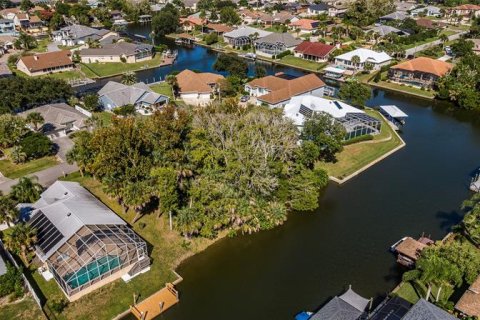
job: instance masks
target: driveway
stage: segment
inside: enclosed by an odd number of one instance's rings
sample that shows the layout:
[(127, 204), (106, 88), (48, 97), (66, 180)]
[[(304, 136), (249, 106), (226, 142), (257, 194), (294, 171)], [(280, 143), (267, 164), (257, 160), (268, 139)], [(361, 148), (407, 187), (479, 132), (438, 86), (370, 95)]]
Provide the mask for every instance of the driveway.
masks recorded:
[[(411, 56), (415, 55), (415, 53), (419, 52), (431, 47), (441, 44), (443, 42), (440, 40), (436, 40), (431, 42), (419, 45), (415, 47), (405, 50), (405, 56)], [(459, 39), (462, 35), (468, 33), (467, 31), (463, 31), (455, 34), (451, 35), (448, 37), (449, 41), (455, 40)]]
[(60, 51), (60, 48), (59, 50), (58, 45), (61, 43), (55, 42), (51, 42), (49, 43), (48, 43), (47, 47), (47, 51), (50, 52)]
[(54, 138), (53, 143), (57, 145), (58, 148), (57, 155), (62, 162), (66, 162), (66, 155), (68, 151), (72, 148), (74, 144), (72, 140), (68, 137), (61, 137), (56, 139), (55, 140)]

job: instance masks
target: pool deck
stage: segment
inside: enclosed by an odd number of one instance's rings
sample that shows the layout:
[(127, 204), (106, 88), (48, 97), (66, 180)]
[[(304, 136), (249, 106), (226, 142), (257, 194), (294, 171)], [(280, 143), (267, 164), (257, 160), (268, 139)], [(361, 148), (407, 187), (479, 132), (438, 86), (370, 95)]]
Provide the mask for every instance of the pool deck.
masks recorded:
[(167, 283), (165, 287), (136, 305), (130, 307), (130, 311), (137, 319), (142, 320), (148, 320), (152, 319), (156, 317), (167, 310), (174, 305), (179, 302), (178, 293), (173, 284)]

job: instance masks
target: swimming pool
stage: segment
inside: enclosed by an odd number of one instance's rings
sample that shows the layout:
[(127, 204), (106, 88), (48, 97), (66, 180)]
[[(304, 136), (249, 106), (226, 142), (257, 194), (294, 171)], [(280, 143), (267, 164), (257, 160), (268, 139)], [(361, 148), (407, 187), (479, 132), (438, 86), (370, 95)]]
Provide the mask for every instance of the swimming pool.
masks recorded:
[(91, 262), (85, 266), (76, 271), (76, 272), (65, 275), (63, 278), (66, 282), (70, 288), (74, 289), (86, 283), (91, 280), (95, 279), (106, 273), (120, 265), (120, 260), (118, 256), (111, 255), (107, 255)]

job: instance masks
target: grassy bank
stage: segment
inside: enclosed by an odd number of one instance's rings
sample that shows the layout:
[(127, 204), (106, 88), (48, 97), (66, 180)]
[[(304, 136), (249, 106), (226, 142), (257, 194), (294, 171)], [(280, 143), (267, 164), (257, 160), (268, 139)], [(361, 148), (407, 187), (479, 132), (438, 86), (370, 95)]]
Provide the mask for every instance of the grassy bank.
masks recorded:
[(173, 100), (173, 95), (172, 88), (169, 84), (165, 82), (161, 82), (150, 86), (150, 87), (154, 92), (167, 96), (172, 100)]
[(5, 320), (12, 319), (17, 319), (40, 320), (44, 320), (46, 319), (38, 306), (35, 301), (31, 297), (27, 297), (21, 301), (1, 306), (0, 307), (0, 318)]
[(402, 141), (384, 119), (379, 114), (377, 111), (367, 110), (368, 114), (382, 120), (382, 125), (380, 134), (376, 135), (373, 140), (345, 146), (343, 151), (337, 155), (337, 162), (331, 163), (320, 162), (316, 165), (328, 171), (329, 175), (341, 180), (361, 169), (367, 166), (392, 150), (402, 145)]
[(324, 68), (327, 64), (328, 63), (320, 63), (299, 58), (292, 55), (288, 55), (275, 62), (276, 63), (282, 64), (288, 66), (309, 70), (315, 72), (317, 72)]
[[(425, 298), (427, 293), (428, 289), (424, 284), (419, 281), (410, 281), (408, 282), (402, 282), (392, 293), (392, 295), (400, 297), (413, 304), (414, 304), (421, 298)], [(451, 286), (443, 286), (440, 292), (439, 299), (440, 302), (447, 302), (452, 294), (453, 294), (454, 290)], [(433, 285), (431, 292), (431, 298), (435, 299), (437, 296), (439, 288), (438, 286)]]
[[(163, 287), (165, 283), (174, 280), (175, 276), (171, 270), (176, 267), (178, 263), (187, 257), (206, 248), (214, 240), (198, 239), (187, 241), (175, 231), (170, 231), (168, 227), (168, 219), (164, 216), (158, 218), (156, 214), (152, 213), (141, 218), (132, 228), (147, 241), (152, 262), (150, 271), (136, 277), (127, 284), (120, 279), (97, 290), (68, 305), (61, 315), (58, 315), (58, 319), (111, 319), (128, 308), (132, 303), (134, 294), (140, 295), (140, 300), (144, 299)], [(102, 190), (101, 184), (93, 179), (87, 177), (83, 178), (76, 172), (65, 179), (79, 182), (104, 203), (128, 222), (133, 219), (134, 213), (130, 212), (123, 214), (121, 208), (117, 202), (109, 198)], [(36, 271), (33, 276), (40, 289), (47, 301), (64, 297), (57, 284), (54, 280), (47, 282)]]
[(163, 61), (161, 54), (157, 54), (153, 59), (145, 61), (134, 63), (110, 62), (112, 63), (91, 63), (87, 64), (81, 63), (80, 66), (82, 71), (88, 76), (93, 78), (96, 77), (105, 77), (119, 75), (128, 72), (138, 71), (144, 69), (148, 69), (158, 67)]
[(430, 99), (434, 99), (435, 95), (435, 91), (430, 91), (422, 90), (418, 88), (412, 87), (406, 85), (402, 85), (385, 81), (380, 81), (376, 83), (374, 82), (369, 82), (368, 84), (372, 86), (389, 90), (404, 93), (410, 95), (414, 95), (418, 97)]
[(9, 160), (0, 160), (0, 171), (4, 176), (8, 178), (15, 179), (51, 167), (58, 163), (55, 157), (51, 156), (50, 157), (46, 157), (29, 161), (25, 163), (15, 164)]

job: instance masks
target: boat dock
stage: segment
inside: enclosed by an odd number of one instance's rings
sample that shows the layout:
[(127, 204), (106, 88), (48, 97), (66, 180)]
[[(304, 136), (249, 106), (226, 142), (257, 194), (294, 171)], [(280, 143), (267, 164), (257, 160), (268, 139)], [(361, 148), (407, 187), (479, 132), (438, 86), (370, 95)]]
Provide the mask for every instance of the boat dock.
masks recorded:
[(171, 283), (167, 283), (165, 287), (146, 299), (137, 304), (130, 306), (130, 312), (139, 320), (149, 320), (154, 318), (161, 314), (179, 302), (178, 292)]
[(398, 106), (392, 105), (382, 105), (384, 106), (379, 106), (379, 110), (382, 115), (387, 119), (389, 124), (395, 131), (399, 131), (404, 124), (405, 124), (405, 119), (409, 116), (397, 107)]

